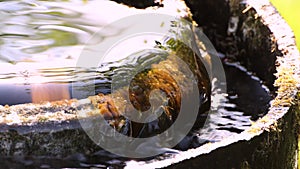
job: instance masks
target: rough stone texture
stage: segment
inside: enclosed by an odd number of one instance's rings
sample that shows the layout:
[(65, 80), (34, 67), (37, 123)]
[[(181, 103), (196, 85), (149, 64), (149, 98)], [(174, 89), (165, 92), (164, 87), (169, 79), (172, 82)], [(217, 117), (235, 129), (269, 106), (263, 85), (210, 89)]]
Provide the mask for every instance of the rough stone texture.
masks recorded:
[[(275, 64), (276, 56), (282, 55), (278, 49), (274, 37), (269, 29), (261, 21), (255, 10), (252, 8), (246, 11), (246, 5), (239, 2), (239, 0), (233, 0), (229, 3), (223, 0), (209, 1), (202, 1), (186, 0), (187, 4), (193, 14), (193, 19), (195, 19), (203, 29), (206, 35), (208, 36), (219, 52), (224, 53), (228, 59), (236, 61), (237, 60), (241, 62), (248, 70), (256, 73), (265, 83), (270, 89), (274, 90), (273, 84), (275, 79), (274, 72), (275, 74)], [(234, 27), (235, 23), (237, 27), (233, 31), (229, 32), (227, 27)], [(237, 17), (239, 22), (231, 22), (231, 19)]]
[(174, 165), (165, 168), (197, 168), (201, 166), (201, 169), (211, 169), (224, 168), (229, 169), (233, 168), (250, 169), (257, 169), (294, 168), (295, 166), (295, 151), (297, 148), (297, 136), (295, 130), (297, 122), (295, 118), (295, 106), (289, 110), (289, 112), (280, 120), (279, 120), (276, 127), (270, 131), (265, 131), (260, 135), (255, 137), (248, 141), (243, 140), (225, 147), (219, 148), (207, 154), (202, 155), (196, 158), (190, 159)]
[[(103, 114), (112, 126), (120, 130), (121, 133), (137, 137), (143, 135), (150, 136), (166, 130), (177, 117), (180, 110), (180, 103), (181, 99), (188, 102), (194, 92), (194, 82), (187, 80), (187, 77), (194, 76), (201, 80), (198, 81), (199, 97), (203, 98), (199, 107), (199, 114), (203, 114), (209, 110), (210, 104), (211, 86), (208, 74), (201, 60), (196, 57), (191, 49), (184, 44), (174, 39), (172, 54), (168, 55), (165, 60), (153, 63), (148, 63), (144, 60), (143, 65), (150, 64), (152, 70), (135, 75), (136, 79), (131, 81), (133, 85), (130, 89), (136, 88), (136, 91), (131, 90), (130, 101), (135, 103), (137, 109), (144, 111), (150, 106), (149, 100), (150, 90), (158, 89), (165, 92), (169, 100), (168, 105), (163, 107), (166, 113), (158, 118), (158, 122), (159, 129), (149, 129), (142, 124), (135, 123), (128, 120), (124, 120), (124, 112), (128, 111), (130, 114), (131, 103), (126, 101), (127, 90), (121, 88), (108, 95), (104, 95), (92, 96), (86, 99), (79, 100), (66, 100), (36, 104), (31, 103), (27, 104), (0, 107), (0, 155), (9, 156), (21, 155), (30, 156), (30, 155), (37, 156), (59, 157), (77, 153), (83, 153), (87, 155), (101, 149), (90, 140), (79, 124), (78, 119), (82, 120), (78, 115), (81, 109), (85, 109), (90, 110), (88, 104), (92, 103), (97, 109), (88, 112), (89, 116)], [(174, 12), (179, 16), (183, 14), (183, 17), (189, 15), (187, 8), (183, 5), (174, 6), (171, 8), (170, 4), (164, 6)], [(189, 75), (187, 69), (180, 64), (181, 58), (191, 69), (193, 73)], [(178, 12), (179, 8), (185, 8), (186, 11)], [(172, 0), (173, 3), (180, 3), (183, 1)], [(137, 12), (136, 8), (130, 8), (130, 10)], [(120, 7), (128, 8), (129, 7), (116, 4)], [(153, 8), (151, 12), (160, 12)], [(155, 57), (150, 54), (146, 57)], [(175, 53), (180, 59), (176, 59)], [(184, 89), (182, 93), (179, 89)], [(85, 104), (80, 104), (85, 100)], [(204, 124), (194, 124), (198, 126)], [(129, 121), (130, 125), (126, 125)], [(156, 102), (160, 101), (157, 98)], [(114, 99), (114, 104), (111, 100)], [(171, 73), (172, 77), (169, 77)]]
[(152, 161), (152, 163), (131, 163), (127, 168), (139, 166), (153, 168), (157, 167), (164, 168), (205, 168), (203, 169), (226, 168), (231, 169), (233, 168), (252, 169), (296, 168), (297, 162), (297, 148), (299, 121), (299, 106), (295, 98), (299, 85), (299, 66), (300, 56), (295, 44), (294, 36), (291, 30), (272, 5), (266, 0), (250, 0), (246, 1), (232, 0), (228, 1), (224, 0), (186, 0), (188, 7), (190, 7), (193, 17), (203, 29), (219, 52), (224, 53), (228, 61), (239, 61), (250, 70), (260, 77), (271, 90), (274, 95), (274, 99), (271, 103), (269, 111), (264, 117), (253, 123), (251, 127), (237, 136), (225, 139), (219, 142), (205, 144), (201, 147), (183, 152), (160, 161)]
[[(293, 168), (296, 166), (297, 134), (296, 128), (299, 128), (298, 122), (299, 110), (299, 105), (292, 105), (295, 101), (296, 91), (299, 87), (300, 73), (298, 64), (300, 60), (299, 54), (296, 48), (293, 35), (290, 29), (285, 22), (267, 0), (250, 0), (243, 3), (237, 0), (186, 0), (187, 5), (190, 7), (195, 19), (212, 41), (219, 51), (227, 55), (227, 60), (238, 60), (250, 70), (256, 73), (272, 89), (275, 98), (272, 102), (268, 114), (256, 122), (248, 129), (240, 134), (236, 137), (230, 137), (219, 142), (206, 144), (198, 148), (176, 154), (168, 155), (159, 160), (132, 162), (127, 164), (126, 168), (210, 168), (237, 168), (248, 169), (252, 168), (256, 169), (265, 168)], [(16, 149), (24, 146), (24, 144), (13, 145)], [(228, 32), (228, 24), (231, 29)], [(237, 18), (239, 22), (235, 22)], [(277, 74), (274, 75), (277, 69)]]

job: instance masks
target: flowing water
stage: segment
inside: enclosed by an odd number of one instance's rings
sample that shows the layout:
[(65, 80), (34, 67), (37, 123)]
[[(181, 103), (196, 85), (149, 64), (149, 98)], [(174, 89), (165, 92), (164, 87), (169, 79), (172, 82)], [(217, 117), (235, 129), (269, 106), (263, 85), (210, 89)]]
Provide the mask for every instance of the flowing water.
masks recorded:
[[(99, 39), (95, 41), (88, 41), (93, 34), (102, 26), (116, 19), (114, 16), (105, 18), (98, 18), (109, 11), (105, 8), (97, 7), (97, 2), (93, 1), (37, 1), (33, 0), (19, 1), (0, 1), (0, 105), (10, 104), (10, 105), (33, 102), (36, 98), (32, 97), (35, 92), (45, 91), (46, 89), (62, 91), (67, 91), (61, 98), (67, 98), (71, 97), (81, 99), (83, 96), (92, 95), (99, 92), (105, 93), (110, 93), (110, 87), (111, 77), (113, 73), (119, 66), (121, 62), (111, 62), (103, 65), (99, 68), (92, 68), (88, 70), (75, 68), (78, 57), (84, 44), (91, 45), (99, 42), (108, 35), (104, 33), (98, 34)], [(195, 131), (179, 145), (180, 149), (186, 149), (192, 147), (196, 147), (206, 142), (215, 142), (234, 134), (238, 134), (251, 125), (251, 121), (254, 121), (265, 114), (268, 108), (271, 96), (267, 88), (263, 86), (259, 78), (253, 75), (237, 63), (224, 63), (224, 67), (227, 81), (227, 91), (224, 107), (216, 112), (209, 114), (208, 123), (201, 129)], [(105, 168), (107, 167), (118, 168), (126, 165), (126, 159), (118, 157), (104, 151), (100, 151), (89, 157), (82, 154), (71, 155), (62, 159), (55, 159), (44, 157), (0, 157), (7, 168), (20, 168), (25, 166), (29, 167), (54, 168), (72, 167), (76, 168), (85, 167)], [(88, 89), (95, 85), (96, 91), (84, 91), (81, 94), (75, 95), (71, 91), (77, 87), (81, 88), (84, 86)], [(87, 75), (79, 79), (74, 77), (83, 72)], [(110, 36), (117, 32), (111, 31)]]

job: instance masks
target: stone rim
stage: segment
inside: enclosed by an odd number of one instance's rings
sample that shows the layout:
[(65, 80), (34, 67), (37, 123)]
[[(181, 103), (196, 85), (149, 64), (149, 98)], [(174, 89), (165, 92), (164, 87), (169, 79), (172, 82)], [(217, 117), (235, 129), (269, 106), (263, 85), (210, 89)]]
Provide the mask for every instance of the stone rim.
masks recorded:
[(276, 68), (277, 72), (275, 75), (277, 79), (273, 85), (279, 88), (276, 90), (277, 96), (271, 101), (271, 105), (267, 114), (255, 122), (246, 130), (236, 136), (231, 136), (219, 142), (205, 144), (197, 148), (187, 150), (187, 151), (172, 155), (172, 158), (168, 158), (160, 161), (153, 161), (149, 163), (131, 161), (125, 168), (139, 167), (140, 168), (160, 168), (169, 167), (172, 165), (180, 163), (195, 158), (199, 158), (217, 149), (228, 146), (232, 144), (244, 141), (248, 141), (255, 137), (260, 135), (265, 132), (276, 129), (276, 122), (286, 115), (293, 104), (293, 102), (296, 98), (297, 92), (300, 88), (300, 68), (295, 65), (300, 62), (300, 55), (295, 43), (295, 37), (290, 27), (268, 0), (248, 0), (246, 3), (246, 7), (243, 12), (244, 13), (251, 9), (255, 10), (262, 23), (269, 29), (276, 39), (276, 44), (278, 45), (278, 49), (284, 56), (277, 56), (276, 61), (280, 64)]

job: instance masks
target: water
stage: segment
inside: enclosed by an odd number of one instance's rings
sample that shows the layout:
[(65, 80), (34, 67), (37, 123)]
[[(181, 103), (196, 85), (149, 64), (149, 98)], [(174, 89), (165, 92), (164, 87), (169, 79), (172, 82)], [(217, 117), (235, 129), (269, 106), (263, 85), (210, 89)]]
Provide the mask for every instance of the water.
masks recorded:
[[(75, 86), (83, 81), (86, 85), (91, 83), (92, 79), (97, 79), (97, 85), (101, 85), (105, 83), (102, 79), (101, 75), (95, 74), (96, 70), (90, 69), (87, 74), (85, 69), (80, 70), (76, 65), (81, 53), (83, 47), (98, 44), (104, 39), (108, 37), (112, 37), (120, 33), (123, 29), (119, 27), (110, 27), (109, 31), (101, 30), (102, 27), (119, 19), (134, 14), (133, 12), (128, 12), (129, 8), (117, 6), (115, 2), (109, 1), (40, 1), (36, 0), (16, 1), (0, 1), (0, 43), (0, 93), (12, 93), (9, 95), (22, 95), (22, 99), (13, 99), (14, 97), (8, 99), (0, 97), (0, 105), (11, 105), (35, 101), (32, 93), (36, 92), (43, 93), (47, 88), (47, 84), (53, 87), (54, 85), (58, 88), (70, 88), (70, 82), (76, 82)], [(71, 92), (69, 95), (58, 96), (58, 98), (63, 99), (71, 97), (79, 98), (79, 96), (73, 96)], [(77, 75), (83, 72), (85, 70), (86, 76), (79, 79)], [(151, 43), (140, 43), (140, 46), (147, 46)], [(45, 99), (41, 99), (35, 102), (48, 100), (46, 95)], [(44, 88), (36, 87), (43, 83)], [(147, 37), (142, 39), (147, 42)], [(58, 100), (54, 98), (49, 100)]]
[[(98, 2), (90, 1), (87, 3), (84, 1), (35, 1), (33, 0), (21, 1), (0, 1), (0, 105), (10, 104), (11, 105), (32, 102), (35, 98), (32, 96), (35, 91), (44, 91), (45, 87), (49, 89), (59, 88), (67, 92), (69, 96), (66, 94), (60, 97), (69, 97), (82, 98), (82, 94), (72, 95), (72, 89), (79, 87), (86, 86), (87, 89), (95, 85), (96, 92), (86, 93), (85, 90), (83, 95), (93, 95), (99, 92), (105, 93), (110, 93), (110, 79), (114, 70), (118, 69), (119, 62), (113, 62), (102, 65), (102, 69), (96, 68), (92, 68), (88, 70), (75, 68), (78, 57), (83, 45), (87, 42), (91, 45), (98, 43), (108, 34), (99, 34), (99, 38), (91, 42), (87, 40), (102, 26), (123, 15), (120, 10), (119, 16), (112, 16), (104, 15), (108, 18), (101, 18), (97, 17), (110, 12), (105, 8), (100, 9)], [(242, 67), (237, 63), (224, 63), (224, 67), (227, 80), (227, 95), (224, 103), (224, 108), (209, 114), (208, 123), (201, 129), (192, 131), (190, 135), (177, 147), (183, 150), (188, 148), (201, 146), (203, 143), (219, 141), (231, 135), (237, 134), (241, 132), (251, 125), (251, 121), (254, 121), (263, 116), (267, 111), (271, 97), (266, 87), (263, 86), (260, 80)], [(35, 168), (39, 167), (44, 168), (56, 168), (71, 167), (75, 168), (86, 167), (107, 168), (105, 167), (120, 168), (126, 164), (127, 159), (121, 158), (104, 151), (100, 151), (91, 156), (86, 156), (82, 154), (71, 155), (62, 159), (49, 158), (45, 157), (0, 157), (2, 165), (8, 168)], [(87, 75), (78, 80), (75, 76), (83, 72)], [(110, 36), (117, 32), (112, 31)]]
[(222, 140), (230, 135), (237, 134), (243, 131), (250, 126), (252, 122), (263, 116), (267, 111), (269, 107), (269, 102), (272, 98), (270, 95), (269, 91), (256, 76), (253, 75), (244, 68), (237, 63), (224, 63), (224, 67), (226, 75), (227, 85), (227, 96), (223, 103), (224, 107), (220, 109), (216, 112), (210, 114), (209, 116), (207, 125), (199, 131), (199, 138), (205, 141), (213, 142)]
[[(35, 91), (41, 93), (48, 88), (38, 88), (39, 84), (43, 83), (43, 87), (49, 84), (58, 88), (63, 88), (70, 87), (70, 82), (73, 82), (77, 74), (84, 70), (76, 69), (76, 62), (84, 45), (90, 45), (98, 43), (107, 36), (112, 36), (120, 31), (116, 28), (108, 32), (98, 32), (102, 26), (114, 21), (122, 16), (126, 16), (123, 8), (119, 9), (115, 6), (114, 2), (106, 1), (91, 1), (87, 3), (86, 1), (41, 1), (29, 0), (27, 1), (1, 1), (0, 5), (0, 91), (1, 95), (12, 96), (9, 98), (0, 97), (0, 105), (12, 105), (22, 103), (31, 102), (35, 100), (31, 94)], [(87, 85), (91, 79), (94, 79), (94, 74), (95, 70), (87, 70), (91, 72), (83, 79), (77, 79), (77, 81), (85, 81)], [(112, 10), (117, 10), (118, 13), (110, 16), (110, 6)], [(97, 34), (96, 38), (89, 40), (93, 34)], [(59, 96), (61, 100), (70, 96)], [(99, 86), (104, 83), (100, 80)], [(102, 18), (98, 16), (107, 16)]]
[[(1, 46), (1, 54), (0, 52), (2, 62), (7, 62), (12, 64), (16, 64), (22, 62), (34, 62), (43, 60), (67, 57), (62, 54), (73, 46), (84, 44), (94, 32), (96, 27), (102, 26), (96, 23), (90, 24), (91, 20), (83, 20), (83, 14), (76, 10), (82, 2), (77, 3), (73, 2), (63, 2), (59, 3), (43, 1), (5, 1), (0, 3), (1, 16), (0, 18), (1, 24), (0, 28)], [(64, 45), (63, 49), (59, 48)]]
[(30, 102), (32, 101), (32, 91), (37, 84), (46, 82), (56, 86), (68, 86), (68, 82), (74, 77), (67, 73), (72, 73), (72, 66), (75, 66), (76, 58), (79, 54), (81, 45), (85, 44), (90, 37), (94, 34), (98, 27), (101, 27), (101, 22), (93, 22), (93, 18), (88, 20), (83, 18), (87, 16), (79, 10), (80, 5), (83, 9), (89, 6), (84, 6), (84, 1), (73, 2), (29, 1), (0, 1), (0, 60), (0, 91), (1, 95), (12, 96), (8, 98), (4, 98), (0, 99), (0, 104), (4, 105), (7, 104), (11, 105), (16, 104)]
[[(243, 68), (237, 63), (224, 63), (224, 67), (227, 79), (228, 90), (226, 98), (223, 103), (224, 107), (216, 112), (210, 113), (207, 123), (202, 129), (194, 130), (175, 148), (182, 150), (198, 147), (207, 142), (217, 142), (229, 136), (238, 134), (251, 125), (251, 121), (254, 121), (263, 116), (267, 111), (271, 97), (267, 89), (263, 86), (261, 81)], [(33, 157), (0, 157), (0, 158), (4, 159), (0, 162), (1, 166), (6, 166), (16, 168), (32, 167), (57, 168), (87, 168), (91, 167), (98, 168), (104, 168), (108, 167), (115, 168), (123, 168), (131, 159), (123, 158), (102, 150), (88, 156), (83, 154), (70, 154), (69, 156), (61, 158)], [(164, 156), (154, 158), (160, 159), (164, 159)], [(173, 154), (171, 153), (167, 153), (166, 157)]]

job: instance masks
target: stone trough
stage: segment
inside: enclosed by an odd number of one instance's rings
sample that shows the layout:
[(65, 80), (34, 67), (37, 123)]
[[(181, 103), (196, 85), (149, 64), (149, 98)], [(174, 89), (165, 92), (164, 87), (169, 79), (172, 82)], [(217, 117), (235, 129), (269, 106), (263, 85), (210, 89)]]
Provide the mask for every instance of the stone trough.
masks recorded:
[[(158, 11), (163, 8), (177, 12), (181, 11), (180, 15), (186, 15), (190, 12), (195, 20), (209, 38), (218, 51), (225, 54), (226, 59), (239, 62), (250, 71), (256, 74), (270, 90), (270, 94), (274, 95), (267, 113), (256, 121), (252, 122), (251, 126), (239, 134), (231, 136), (220, 141), (207, 143), (198, 147), (175, 153), (166, 153), (154, 158), (138, 160), (126, 159), (122, 161), (121, 167), (128, 168), (239, 168), (247, 169), (252, 168), (295, 168), (297, 163), (299, 107), (297, 91), (300, 85), (300, 69), (299, 65), (300, 57), (295, 44), (294, 35), (289, 27), (268, 0), (249, 0), (245, 1), (233, 0), (198, 0), (174, 1), (178, 6), (173, 7), (172, 1), (161, 1), (164, 7), (158, 3), (137, 3), (129, 1), (121, 2), (133, 7), (129, 8), (135, 11), (134, 7), (143, 8), (156, 4), (146, 10)], [(2, 165), (20, 167), (26, 165), (38, 166), (51, 161), (52, 167), (80, 167), (69, 161), (75, 160), (80, 161), (79, 157), (73, 154), (80, 154), (90, 155), (101, 150), (85, 133), (78, 122), (76, 114), (78, 107), (84, 108), (84, 103), (89, 102), (89, 99), (79, 100), (74, 99), (38, 104), (28, 104), (0, 107), (0, 157)], [(26, 163), (23, 156), (30, 156), (30, 163)], [(54, 165), (59, 163), (64, 163), (64, 165)], [(176, 9), (179, 5), (181, 10)]]

